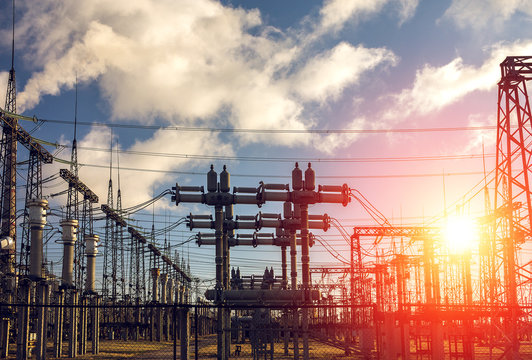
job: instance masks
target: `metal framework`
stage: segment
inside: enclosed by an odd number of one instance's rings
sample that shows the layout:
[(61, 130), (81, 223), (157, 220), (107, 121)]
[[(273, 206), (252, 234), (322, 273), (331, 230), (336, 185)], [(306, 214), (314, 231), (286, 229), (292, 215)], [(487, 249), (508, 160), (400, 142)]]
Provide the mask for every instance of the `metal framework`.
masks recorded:
[(497, 301), (505, 301), (510, 310), (506, 320), (506, 327), (507, 341), (505, 346), (507, 359), (517, 358), (519, 349), (518, 318), (518, 291), (519, 275), (516, 256), (516, 246), (529, 237), (532, 221), (532, 203), (530, 189), (530, 182), (532, 178), (532, 152), (530, 145), (532, 140), (531, 113), (527, 90), (526, 81), (532, 79), (532, 56), (512, 56), (505, 59), (501, 64), (501, 79), (498, 84), (498, 103), (495, 190), (494, 208), (496, 213), (501, 215), (495, 217), (495, 234), (496, 246), (502, 250), (504, 281), (505, 290)]
[[(112, 257), (112, 252), (114, 240), (114, 232), (115, 222), (108, 216), (106, 220), (104, 250), (103, 284), (102, 296), (106, 297), (112, 297), (117, 295), (112, 290), (116, 282), (116, 278), (113, 278)], [(110, 174), (108, 186), (107, 205), (111, 210), (113, 207), (113, 196), (112, 173), (112, 149), (111, 147)], [(102, 209), (103, 211), (103, 204)]]

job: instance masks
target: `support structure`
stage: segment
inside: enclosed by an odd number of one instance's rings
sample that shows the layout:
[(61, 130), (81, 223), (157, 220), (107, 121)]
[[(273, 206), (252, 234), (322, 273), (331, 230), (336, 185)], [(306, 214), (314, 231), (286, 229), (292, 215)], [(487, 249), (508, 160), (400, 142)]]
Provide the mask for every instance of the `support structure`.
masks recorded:
[[(223, 240), (223, 207), (236, 204), (255, 204), (259, 206), (268, 201), (283, 202), (290, 202), (297, 205), (301, 208), (301, 233), (302, 249), (303, 289), (310, 289), (308, 222), (308, 205), (319, 203), (341, 203), (345, 206), (350, 202), (349, 189), (346, 184), (342, 186), (319, 186), (315, 192), (315, 176), (310, 163), (305, 175), (305, 182), (297, 163), (292, 175), (293, 191), (288, 191), (290, 187), (286, 184), (267, 184), (261, 183), (259, 188), (235, 187), (232, 195), (230, 191), (230, 178), (225, 166), (218, 181), (218, 175), (214, 170), (213, 164), (207, 175), (207, 194), (202, 186), (179, 186), (176, 182), (175, 192), (171, 199), (177, 203), (201, 203), (213, 206), (215, 211), (214, 226), (216, 233), (216, 248), (215, 252), (216, 274), (216, 282), (215, 289), (219, 295), (214, 300), (220, 307), (218, 311), (218, 327), (217, 336), (218, 348), (217, 359), (226, 360), (230, 344), (226, 344), (223, 326), (225, 322), (221, 295), (224, 290), (223, 285), (223, 251), (224, 247)], [(303, 315), (302, 323), (303, 327), (304, 342), (307, 346), (304, 349), (304, 359), (308, 359), (308, 308), (302, 309)], [(313, 300), (308, 291), (308, 296), (303, 300), (304, 304)]]
[(532, 79), (532, 56), (512, 56), (505, 59), (501, 64), (501, 79), (498, 86), (497, 142), (494, 211), (496, 215), (495, 220), (496, 244), (502, 248), (503, 259), (505, 299), (498, 299), (505, 302), (508, 308), (508, 315), (505, 322), (506, 355), (507, 359), (515, 359), (519, 357), (518, 310), (517, 284), (520, 283), (515, 253), (516, 246), (531, 238), (532, 214), (531, 184), (532, 178), (532, 150), (529, 145), (532, 134), (531, 110), (525, 81)]

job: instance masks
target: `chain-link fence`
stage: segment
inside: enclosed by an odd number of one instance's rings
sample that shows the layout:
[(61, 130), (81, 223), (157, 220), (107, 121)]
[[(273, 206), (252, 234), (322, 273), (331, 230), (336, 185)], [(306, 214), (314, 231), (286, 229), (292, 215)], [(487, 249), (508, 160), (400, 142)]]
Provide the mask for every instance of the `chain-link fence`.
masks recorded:
[[(4, 320), (9, 320), (9, 348), (6, 357), (14, 359), (52, 359), (63, 357), (86, 359), (230, 359), (490, 359), (508, 358), (508, 349), (504, 335), (505, 312), (501, 311), (498, 318), (483, 312), (481, 308), (461, 309), (448, 309), (437, 314), (417, 305), (404, 312), (378, 312), (373, 305), (311, 305), (302, 307), (216, 306), (211, 304), (181, 305), (148, 304), (142, 305), (103, 302), (96, 297), (77, 299), (77, 305), (71, 305), (75, 299), (66, 296), (54, 305), (42, 306), (17, 304), (0, 306)], [(521, 316), (518, 354), (524, 359), (532, 358), (532, 326)]]

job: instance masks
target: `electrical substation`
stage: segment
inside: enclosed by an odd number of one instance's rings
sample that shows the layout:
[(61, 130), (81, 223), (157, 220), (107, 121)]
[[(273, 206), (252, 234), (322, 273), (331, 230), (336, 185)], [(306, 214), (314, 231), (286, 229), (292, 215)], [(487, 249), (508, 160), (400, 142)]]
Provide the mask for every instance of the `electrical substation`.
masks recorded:
[[(273, 184), (257, 177), (255, 186), (240, 186), (232, 182), (228, 166), (205, 168), (204, 182), (194, 184), (177, 177), (165, 192), (147, 202), (124, 209), (120, 186), (109, 177), (107, 198), (95, 193), (79, 174), (76, 120), (70, 161), (54, 176), (62, 181), (66, 203), (59, 204), (54, 194), (43, 191), (43, 169), (58, 160), (23, 125), (38, 122), (40, 116), (29, 117), (17, 113), (14, 54), (8, 78), (6, 104), (0, 111), (2, 127), (1, 157), (0, 288), (0, 359), (116, 359), (126, 357), (141, 359), (385, 359), (532, 359), (532, 261), (526, 254), (532, 235), (532, 120), (526, 81), (532, 79), (532, 56), (509, 56), (501, 60), (497, 107), (496, 168), (478, 196), (485, 196), (484, 215), (477, 219), (476, 234), (468, 234), (466, 227), (444, 227), (428, 225), (396, 225), (387, 221), (358, 190), (355, 183), (321, 183), (316, 162), (294, 162), (285, 172), (290, 181)], [(197, 291), (201, 275), (190, 270), (192, 259), (176, 252), (165, 234), (179, 225), (189, 233), (194, 246), (213, 249), (209, 263), (215, 276), (205, 291)], [(160, 229), (138, 226), (134, 214), (163, 198), (189, 214)], [(321, 235), (334, 227), (350, 250), (335, 266), (315, 266), (310, 249), (330, 246), (320, 240)], [(267, 248), (280, 254), (280, 267), (267, 266), (259, 273), (248, 273), (231, 254), (234, 248), (257, 253)], [(376, 217), (376, 224), (358, 224), (348, 229), (319, 207), (326, 204), (337, 213), (349, 212), (351, 207), (361, 205)], [(28, 150), (26, 184), (17, 181), (18, 153)], [(60, 263), (47, 260), (45, 249), (50, 240), (61, 252)], [(457, 251), (463, 236), (477, 236), (476, 245)], [(18, 191), (25, 191), (24, 209), (16, 209)], [(451, 249), (442, 245), (446, 236), (458, 241)], [(263, 204), (278, 211), (262, 212)], [(194, 215), (200, 205), (206, 210)]]

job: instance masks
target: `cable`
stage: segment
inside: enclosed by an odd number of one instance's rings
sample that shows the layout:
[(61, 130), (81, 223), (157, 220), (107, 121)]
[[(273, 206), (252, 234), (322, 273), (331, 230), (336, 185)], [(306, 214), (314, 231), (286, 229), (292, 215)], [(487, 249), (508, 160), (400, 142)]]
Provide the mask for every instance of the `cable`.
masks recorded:
[[(489, 125), (483, 126), (476, 126), (437, 128), (407, 128), (385, 129), (263, 129), (241, 128), (225, 128), (203, 127), (175, 126), (167, 126), (130, 124), (91, 122), (82, 122), (78, 121), (77, 125), (105, 127), (113, 128), (139, 129), (173, 131), (200, 132), (246, 133), (277, 134), (379, 134), (402, 133), (446, 132), (465, 131), (475, 131), (494, 130), (498, 127)], [(51, 123), (70, 125), (74, 124), (74, 121), (50, 119), (39, 119), (39, 121)]]
[[(374, 162), (402, 162), (407, 161), (411, 162), (420, 161), (459, 160), (482, 159), (482, 154), (465, 154), (445, 155), (423, 156), (391, 157), (376, 157), (330, 158), (289, 157), (267, 157), (245, 156), (227, 156), (203, 154), (182, 154), (127, 150), (115, 150), (119, 153), (146, 156), (176, 158), (199, 160), (213, 160), (236, 161), (265, 162), (297, 162), (295, 161), (320, 163), (347, 162), (361, 163)], [(109, 148), (85, 147), (78, 146), (78, 150), (84, 150), (102, 152), (110, 152)], [(60, 145), (62, 147), (70, 149), (71, 145)], [(495, 157), (495, 154), (488, 154), (484, 157)]]
[[(329, 175), (321, 176), (317, 175), (316, 178), (327, 179), (365, 179), (406, 178), (429, 177), (441, 177), (443, 173), (429, 173), (427, 174), (395, 174), (373, 175)], [(172, 170), (150, 169), (126, 167), (121, 167), (120, 170), (144, 172), (185, 175), (195, 175), (204, 176), (205, 172), (182, 171)], [(267, 175), (245, 174), (233, 174), (232, 172), (231, 177), (254, 178), (273, 178), (277, 179), (282, 178), (291, 179), (291, 175)], [(481, 171), (473, 171), (469, 172), (465, 172), (445, 173), (445, 176), (463, 176), (480, 175), (484, 173)], [(110, 167), (106, 165), (89, 164), (85, 163), (79, 163), (79, 167), (86, 166), (84, 167), (103, 168), (107, 169)], [(57, 159), (58, 162), (69, 163), (65, 160)]]

